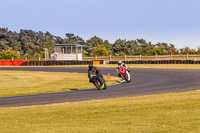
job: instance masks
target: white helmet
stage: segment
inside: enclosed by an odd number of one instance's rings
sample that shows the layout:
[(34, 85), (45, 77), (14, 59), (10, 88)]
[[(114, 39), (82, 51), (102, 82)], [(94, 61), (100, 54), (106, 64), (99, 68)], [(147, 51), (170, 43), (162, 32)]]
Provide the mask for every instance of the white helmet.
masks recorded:
[(122, 63), (121, 59), (120, 61), (119, 59), (118, 64), (121, 65)]

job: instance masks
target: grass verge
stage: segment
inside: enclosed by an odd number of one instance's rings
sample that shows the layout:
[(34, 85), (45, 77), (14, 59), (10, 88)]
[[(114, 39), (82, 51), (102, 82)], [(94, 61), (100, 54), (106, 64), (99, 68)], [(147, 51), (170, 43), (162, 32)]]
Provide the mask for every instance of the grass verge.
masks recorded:
[(133, 133), (148, 132), (200, 132), (200, 96), (199, 98), (200, 92), (199, 90), (197, 91), (193, 91), (181, 93), (164, 94), (158, 95), (144, 96), (128, 98), (123, 98), (100, 100), (89, 101), (85, 102), (57, 104), (41, 106), (22, 107), (10, 108), (0, 108), (0, 126), (1, 132), (7, 133), (12, 132), (69, 132), (71, 133), (76, 132), (99, 133), (106, 132), (125, 133), (129, 132)]
[[(89, 83), (88, 79), (87, 74), (74, 73), (52, 72), (40, 72), (20, 71), (0, 71), (0, 97), (10, 96), (25, 95), (36, 94), (47, 93), (60, 92), (73, 90), (89, 88), (94, 88), (93, 84)], [(111, 75), (110, 80), (107, 80), (107, 85), (118, 83), (118, 82), (122, 80), (114, 76), (113, 78)], [(107, 79), (107, 76), (104, 76), (105, 79)]]

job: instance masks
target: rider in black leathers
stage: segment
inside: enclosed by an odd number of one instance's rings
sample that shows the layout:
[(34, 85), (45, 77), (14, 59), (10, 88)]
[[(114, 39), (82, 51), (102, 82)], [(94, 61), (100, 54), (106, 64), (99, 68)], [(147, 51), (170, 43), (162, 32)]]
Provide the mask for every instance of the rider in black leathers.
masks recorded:
[(99, 75), (103, 80), (104, 83), (105, 81), (103, 78), (103, 74), (102, 76), (101, 71), (96, 67), (92, 65), (94, 64), (89, 64), (88, 74), (89, 82), (93, 83), (94, 80), (92, 75)]

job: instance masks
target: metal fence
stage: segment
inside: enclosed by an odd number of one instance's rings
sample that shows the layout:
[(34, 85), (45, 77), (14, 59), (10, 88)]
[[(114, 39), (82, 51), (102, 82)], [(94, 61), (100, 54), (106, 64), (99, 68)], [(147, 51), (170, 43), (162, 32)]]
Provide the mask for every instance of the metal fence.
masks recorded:
[[(116, 61), (120, 60), (127, 61), (148, 61), (165, 60), (190, 60), (199, 61), (200, 59), (200, 55), (192, 55), (187, 54), (183, 55), (159, 55), (149, 56), (137, 55), (131, 56), (127, 55), (123, 56), (111, 56), (113, 55), (107, 56), (102, 56), (88, 57), (84, 57), (82, 58), (84, 62), (85, 61), (101, 60), (108, 61)], [(1, 60), (3, 61), (8, 60), (6, 61), (11, 61), (16, 60), (14, 61), (21, 60), (38, 61), (50, 61), (50, 59), (40, 58), (30, 59), (27, 58), (23, 59), (0, 59), (1, 62)]]

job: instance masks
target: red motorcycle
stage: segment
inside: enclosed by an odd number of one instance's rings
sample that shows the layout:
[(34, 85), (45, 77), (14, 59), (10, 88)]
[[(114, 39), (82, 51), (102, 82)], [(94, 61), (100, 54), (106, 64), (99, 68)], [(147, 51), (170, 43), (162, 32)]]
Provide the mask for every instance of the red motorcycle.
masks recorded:
[(125, 68), (127, 67), (121, 66), (119, 67), (117, 67), (117, 71), (119, 72), (120, 77), (124, 80), (128, 82), (131, 82), (131, 76), (127, 69)]

